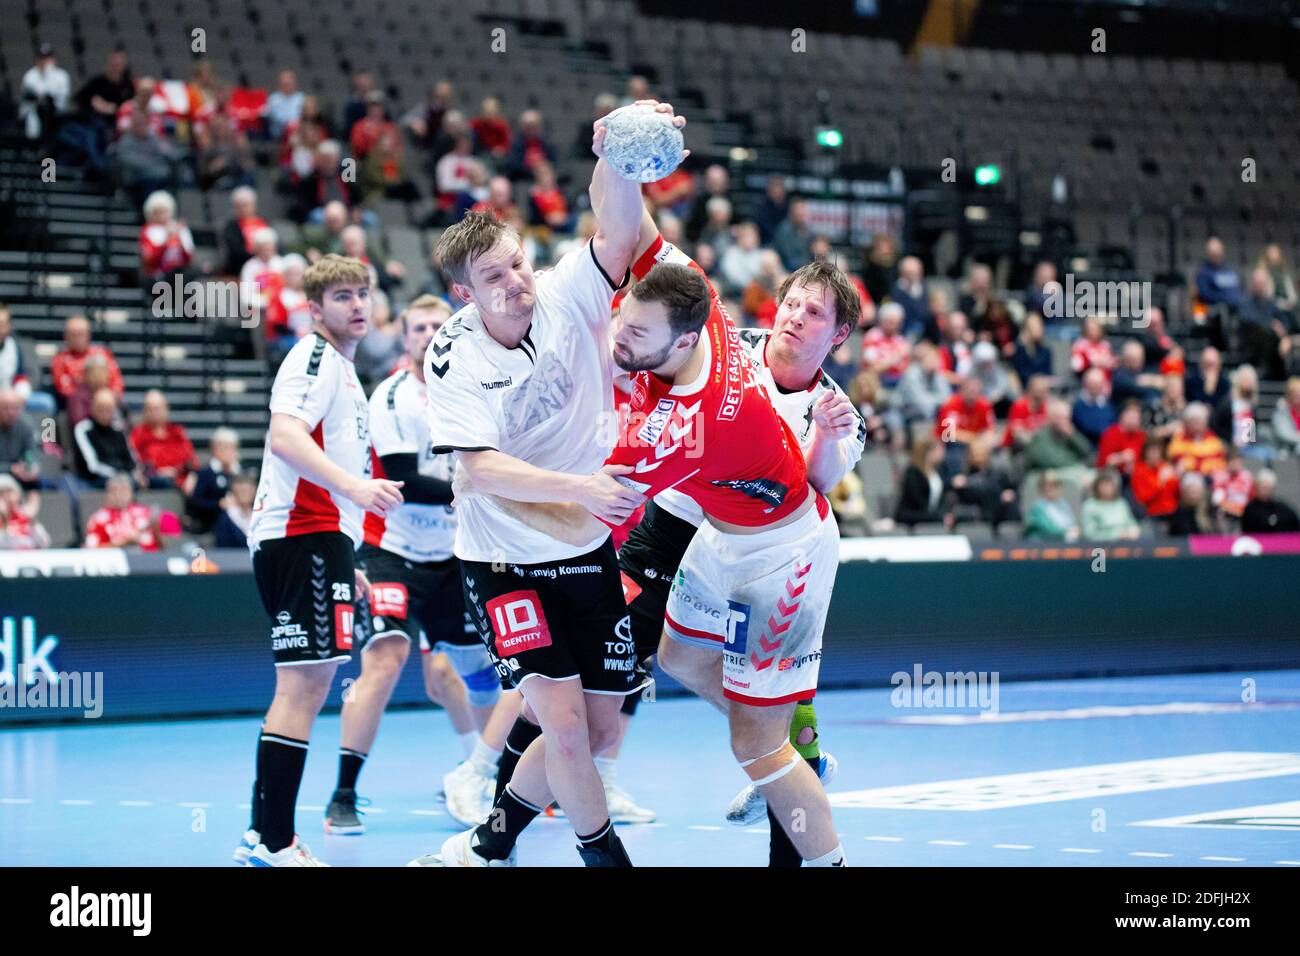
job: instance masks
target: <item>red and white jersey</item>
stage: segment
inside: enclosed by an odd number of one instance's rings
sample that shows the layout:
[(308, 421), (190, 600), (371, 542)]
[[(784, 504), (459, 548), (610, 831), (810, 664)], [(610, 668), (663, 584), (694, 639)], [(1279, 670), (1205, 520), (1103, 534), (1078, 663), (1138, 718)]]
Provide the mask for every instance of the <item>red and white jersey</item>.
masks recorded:
[(133, 545), (144, 551), (158, 551), (161, 545), (152, 529), (152, 511), (148, 506), (138, 503), (133, 503), (125, 509), (102, 507), (93, 514), (87, 524), (85, 548), (112, 547), (114, 540), (136, 531), (140, 535)]
[[(711, 309), (698, 346), (705, 354), (697, 380), (678, 387), (646, 371), (633, 376), (628, 423), (608, 463), (634, 466), (634, 472), (618, 479), (652, 497), (672, 487), (693, 499), (707, 516), (732, 524), (755, 527), (771, 524), (799, 509), (809, 495), (804, 455), (794, 434), (775, 409), (717, 292), (710, 285)], [(642, 279), (657, 263), (668, 262), (689, 266), (703, 275), (703, 270), (682, 251), (659, 237), (633, 267), (633, 275)]]
[[(370, 477), (369, 407), (352, 361), (343, 356), (322, 335), (316, 334), (300, 340), (287, 355), (276, 376), (271, 395), (270, 412), (288, 414), (308, 424), (312, 438), (332, 462), (357, 477)], [(264, 447), (260, 480), (254, 505), (249, 540), (252, 551), (263, 541), (319, 532), (338, 531), (347, 534), (357, 545), (362, 539), (362, 511), (356, 504), (300, 476), (288, 462), (271, 453), (269, 437)]]
[(1082, 376), (1089, 368), (1098, 367), (1104, 371), (1107, 381), (1111, 378), (1116, 361), (1113, 350), (1108, 340), (1104, 339), (1094, 342), (1086, 338), (1080, 338), (1071, 346), (1071, 367), (1076, 374)]
[[(451, 482), (456, 465), (452, 454), (433, 454), (427, 423), (427, 390), (410, 370), (403, 370), (384, 380), (374, 391), (370, 400), (372, 470), (375, 477), (386, 477), (381, 458), (393, 454), (416, 454), (419, 473), (423, 476)], [(367, 543), (415, 562), (444, 561), (452, 556), (456, 526), (455, 512), (449, 505), (403, 503), (385, 518), (367, 512), (364, 519), (364, 538)]]
[[(794, 435), (806, 460), (816, 436), (812, 410), (827, 392), (843, 395), (843, 391), (824, 370), (808, 388), (790, 392), (782, 389), (776, 383), (766, 357), (766, 346), (772, 335), (772, 329), (739, 329), (740, 340), (754, 368), (754, 372), (776, 411)], [(703, 521), (703, 511), (695, 501), (678, 490), (671, 489), (660, 493), (655, 499), (657, 504), (676, 516), (697, 526)], [(864, 450), (866, 435), (865, 421), (855, 407), (859, 427), (840, 441), (844, 461), (840, 473), (833, 478), (835, 484), (855, 468)]]
[(173, 232), (163, 225), (155, 223), (147, 223), (142, 227), (139, 237), (139, 247), (143, 270), (148, 274), (173, 271), (185, 267), (191, 260), (195, 249), (192, 235), (188, 227), (182, 226)]
[[(606, 276), (589, 243), (563, 256), (553, 268), (535, 273), (532, 325), (515, 348), (505, 348), (488, 334), (475, 306), (466, 305), (441, 327), (424, 359), (430, 440), (436, 452), (496, 450), (546, 470), (585, 475), (598, 470), (613, 443), (613, 363), (609, 337), (612, 299), (620, 284)], [(569, 545), (533, 529), (502, 511), (486, 496), (471, 496), (458, 506), (455, 555), (463, 560), (533, 564), (579, 557), (601, 544), (608, 532), (581, 546)]]

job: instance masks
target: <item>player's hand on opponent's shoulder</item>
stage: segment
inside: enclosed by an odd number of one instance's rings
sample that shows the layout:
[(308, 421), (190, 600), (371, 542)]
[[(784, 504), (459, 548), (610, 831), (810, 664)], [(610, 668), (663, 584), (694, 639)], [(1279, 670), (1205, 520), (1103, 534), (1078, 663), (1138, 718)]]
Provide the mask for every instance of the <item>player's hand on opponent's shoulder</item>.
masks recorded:
[(404, 500), (400, 490), (405, 483), (380, 478), (359, 480), (348, 492), (347, 497), (365, 511), (374, 513), (381, 517), (386, 517), (389, 511), (402, 504)]
[(858, 426), (858, 417), (851, 401), (847, 396), (841, 393), (830, 391), (823, 395), (813, 406), (813, 417), (816, 428), (827, 438), (840, 440), (854, 433)]
[(616, 480), (616, 476), (630, 474), (633, 470), (632, 466), (606, 465), (600, 471), (590, 474), (578, 482), (579, 497), (578, 502), (599, 519), (614, 524), (620, 524), (627, 520), (637, 507), (646, 501), (644, 495)]
[[(637, 100), (631, 105), (644, 107), (649, 106), (654, 108), (656, 112), (667, 113), (673, 117), (673, 125), (680, 130), (686, 125), (685, 117), (675, 114), (674, 108), (670, 103), (662, 102), (653, 99)], [(593, 121), (593, 136), (592, 151), (600, 159), (605, 158), (604, 147), (604, 142), (606, 134), (605, 123), (610, 114)], [(682, 154), (683, 160), (690, 155), (690, 149), (685, 149)]]

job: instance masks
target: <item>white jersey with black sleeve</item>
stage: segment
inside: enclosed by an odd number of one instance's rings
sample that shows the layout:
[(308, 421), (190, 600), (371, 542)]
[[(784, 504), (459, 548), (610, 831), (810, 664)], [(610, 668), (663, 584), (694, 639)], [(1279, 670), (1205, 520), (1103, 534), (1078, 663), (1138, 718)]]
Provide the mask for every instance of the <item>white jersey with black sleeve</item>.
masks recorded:
[[(377, 477), (387, 477), (381, 458), (396, 454), (412, 454), (416, 456), (419, 475), (450, 482), (454, 476), (455, 462), (451, 454), (435, 454), (429, 440), (426, 411), (427, 393), (424, 385), (410, 370), (402, 370), (384, 380), (374, 391), (370, 400), (370, 419), (373, 474)], [(418, 563), (444, 561), (452, 556), (456, 524), (455, 512), (450, 506), (408, 502), (389, 512), (386, 518), (367, 512), (364, 523), (365, 542)]]
[[(615, 442), (617, 420), (613, 413), (613, 365), (610, 342), (611, 307), (615, 292), (627, 282), (611, 280), (596, 259), (591, 242), (561, 258), (553, 268), (535, 273), (533, 318), (529, 330), (517, 347), (505, 348), (489, 335), (474, 305), (463, 307), (441, 328), (425, 355), (429, 434), (435, 452), (496, 450), (547, 470), (584, 475), (599, 470)], [(512, 518), (483, 496), (470, 496), (458, 508), (455, 554), (462, 560), (532, 564), (573, 558), (591, 551), (608, 536), (608, 530), (579, 547), (563, 543)]]
[[(361, 479), (371, 475), (369, 444), (369, 413), (366, 396), (351, 360), (345, 357), (324, 337), (316, 333), (297, 342), (280, 365), (271, 391), (270, 412), (290, 415), (308, 424), (312, 438), (334, 464)], [(356, 546), (362, 540), (362, 510), (351, 501), (301, 476), (290, 463), (271, 453), (269, 435), (264, 445), (261, 471), (248, 537), (252, 551), (263, 541), (329, 531), (346, 533)]]
[[(823, 370), (816, 381), (806, 389), (790, 392), (781, 389), (776, 383), (766, 359), (766, 346), (773, 332), (769, 329), (746, 328), (739, 330), (739, 336), (759, 381), (775, 409), (792, 431), (806, 457), (812, 446), (816, 433), (812, 409), (827, 392), (845, 394), (838, 384)], [(698, 527), (704, 519), (703, 511), (695, 501), (680, 491), (668, 489), (655, 496), (655, 503), (672, 514)], [(855, 408), (857, 427), (854, 432), (840, 440), (845, 459), (841, 472), (833, 478), (835, 485), (850, 471), (855, 468), (863, 453), (866, 435), (866, 424)]]

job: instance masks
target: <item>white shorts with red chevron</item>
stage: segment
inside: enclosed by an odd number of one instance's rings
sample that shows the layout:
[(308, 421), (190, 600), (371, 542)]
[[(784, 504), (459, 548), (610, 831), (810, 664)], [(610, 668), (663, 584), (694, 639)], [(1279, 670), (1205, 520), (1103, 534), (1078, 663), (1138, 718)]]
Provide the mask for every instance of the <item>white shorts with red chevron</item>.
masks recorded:
[(718, 649), (723, 653), (723, 692), (728, 699), (766, 707), (811, 697), (815, 692), (821, 655), (822, 634), (838, 566), (838, 530), (824, 499), (819, 496), (815, 506), (790, 525), (746, 535), (722, 533), (706, 521), (693, 538), (681, 562), (668, 599), (664, 629), (671, 638), (693, 645)]

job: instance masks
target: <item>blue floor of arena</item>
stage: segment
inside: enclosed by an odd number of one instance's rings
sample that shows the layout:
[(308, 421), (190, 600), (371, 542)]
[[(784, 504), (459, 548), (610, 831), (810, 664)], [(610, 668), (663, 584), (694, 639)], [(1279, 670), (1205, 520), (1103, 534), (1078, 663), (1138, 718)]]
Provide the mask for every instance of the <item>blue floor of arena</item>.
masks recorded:
[[(1300, 866), (1300, 671), (1002, 684), (997, 717), (891, 706), (889, 690), (825, 692), (817, 697), (822, 739), (841, 763), (832, 791), (836, 824), (851, 865)], [(225, 865), (245, 825), (257, 719), (0, 731), (0, 865)], [(655, 824), (620, 828), (624, 842), (637, 865), (764, 865), (767, 851), (766, 825), (745, 829), (725, 825), (721, 812), (746, 779), (730, 757), (720, 716), (695, 699), (672, 699), (641, 706), (620, 763), (619, 780), (638, 802), (658, 812)], [(319, 814), (333, 787), (339, 720), (323, 717), (315, 731), (299, 804), (298, 831), (320, 858), (334, 865), (397, 865), (437, 847), (457, 828), (432, 798), (442, 774), (460, 757), (448, 724), (441, 712), (407, 710), (387, 715), (359, 788), (372, 802), (362, 837), (325, 837)], [(562, 819), (541, 819), (522, 837), (519, 865), (579, 865), (571, 830)], [(1242, 703), (1245, 679), (1254, 680), (1255, 701)]]

